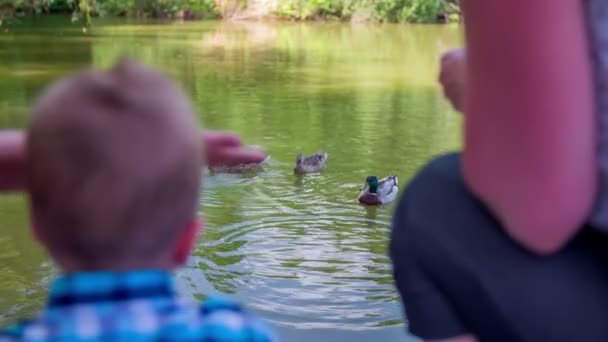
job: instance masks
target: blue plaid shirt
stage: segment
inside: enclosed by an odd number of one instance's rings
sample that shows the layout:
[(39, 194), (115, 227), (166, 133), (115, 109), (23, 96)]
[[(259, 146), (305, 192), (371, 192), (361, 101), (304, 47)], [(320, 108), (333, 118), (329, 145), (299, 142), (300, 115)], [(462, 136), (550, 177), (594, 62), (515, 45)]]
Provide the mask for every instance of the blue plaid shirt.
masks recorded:
[(152, 270), (118, 273), (106, 272), (76, 273), (62, 277), (54, 282), (50, 290), (48, 306), (33, 320), (25, 321), (0, 332), (0, 341), (30, 341), (34, 342), (53, 341), (202, 341), (209, 342), (230, 341), (265, 342), (274, 340), (269, 331), (262, 323), (247, 314), (237, 305), (225, 299), (210, 299), (201, 305), (196, 305), (177, 295), (174, 288), (173, 278), (168, 272)]

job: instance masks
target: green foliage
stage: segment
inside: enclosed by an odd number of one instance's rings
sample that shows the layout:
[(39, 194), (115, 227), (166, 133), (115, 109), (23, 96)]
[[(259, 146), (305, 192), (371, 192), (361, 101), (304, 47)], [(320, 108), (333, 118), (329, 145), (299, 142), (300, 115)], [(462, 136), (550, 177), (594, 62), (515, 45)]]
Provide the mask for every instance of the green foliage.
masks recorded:
[(183, 16), (193, 18), (213, 18), (217, 16), (216, 3), (212, 0), (158, 0), (158, 5), (161, 13), (166, 13), (172, 16), (179, 15), (181, 11)]
[[(229, 12), (228, 7), (235, 7), (235, 11), (246, 10), (247, 5), (254, 7), (258, 0), (0, 0), (0, 26), (3, 19), (19, 14), (38, 14), (48, 12), (73, 12), (75, 20), (83, 19), (89, 24), (91, 16), (98, 15), (153, 17), (197, 19), (216, 18)], [(322, 19), (331, 19), (348, 20), (355, 16), (359, 19), (392, 22), (403, 22), (424, 23), (459, 20), (459, 0), (279, 0), (275, 8), (268, 9), (269, 14), (274, 13), (279, 16), (301, 20)]]
[(378, 0), (375, 6), (375, 14), (377, 19), (395, 22), (436, 22), (446, 8), (445, 7), (445, 3), (440, 0)]
[(357, 6), (358, 0), (286, 0), (281, 1), (276, 11), (277, 14), (303, 20), (322, 17), (323, 18), (348, 18), (352, 15), (353, 11)]
[(168, 17), (205, 18), (213, 18), (217, 17), (216, 7), (213, 0), (98, 0), (100, 13), (106, 13), (111, 15), (124, 16), (145, 16)]
[(193, 19), (204, 18), (213, 18), (217, 17), (216, 5), (214, 0), (0, 0), (0, 20), (20, 14), (38, 14), (50, 12), (73, 12), (73, 20), (83, 19), (88, 23), (93, 15), (134, 16), (180, 17)]
[(320, 18), (329, 18), (350, 19), (356, 12), (368, 14), (366, 19), (371, 19), (376, 21), (399, 22), (428, 23), (443, 21), (458, 20), (458, 1), (450, 0), (282, 0), (276, 11), (277, 15), (303, 20)]
[(10, 18), (16, 14), (40, 14), (50, 6), (55, 0), (0, 0), (0, 21)]
[(107, 13), (113, 15), (124, 16), (133, 14), (137, 11), (136, 0), (99, 0), (100, 4), (100, 9), (99, 9), (102, 14), (106, 14)]
[(73, 14), (73, 22), (80, 19), (84, 19), (84, 21), (87, 26), (91, 24), (91, 17), (97, 10), (97, 5), (96, 0), (66, 0), (68, 6), (74, 9)]

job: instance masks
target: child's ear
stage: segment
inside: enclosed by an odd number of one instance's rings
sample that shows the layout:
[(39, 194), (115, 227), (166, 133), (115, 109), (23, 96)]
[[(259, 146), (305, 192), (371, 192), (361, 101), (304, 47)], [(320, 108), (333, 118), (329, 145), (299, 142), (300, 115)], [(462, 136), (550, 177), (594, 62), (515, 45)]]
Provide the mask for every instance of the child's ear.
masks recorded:
[(192, 251), (192, 249), (197, 239), (199, 231), (202, 231), (204, 224), (202, 220), (198, 219), (193, 219), (193, 220), (177, 239), (176, 244), (174, 251), (174, 262), (176, 266), (184, 265), (187, 261)]

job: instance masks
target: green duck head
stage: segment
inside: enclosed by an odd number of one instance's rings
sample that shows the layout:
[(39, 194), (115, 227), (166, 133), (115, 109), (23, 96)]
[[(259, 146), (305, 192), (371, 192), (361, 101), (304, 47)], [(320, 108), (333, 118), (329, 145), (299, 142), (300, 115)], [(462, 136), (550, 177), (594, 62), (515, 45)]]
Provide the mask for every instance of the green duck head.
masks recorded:
[(378, 185), (379, 185), (378, 180), (376, 176), (368, 176), (366, 180), (367, 185), (368, 184), (370, 193), (377, 193)]

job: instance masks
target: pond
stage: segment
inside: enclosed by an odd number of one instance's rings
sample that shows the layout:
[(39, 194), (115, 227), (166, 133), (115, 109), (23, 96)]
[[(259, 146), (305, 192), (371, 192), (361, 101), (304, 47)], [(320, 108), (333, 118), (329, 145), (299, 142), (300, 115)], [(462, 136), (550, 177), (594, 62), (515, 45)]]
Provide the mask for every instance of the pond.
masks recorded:
[[(263, 146), (272, 157), (265, 171), (250, 175), (209, 174), (204, 183), (200, 211), (208, 226), (187, 266), (178, 272), (180, 290), (197, 300), (213, 294), (225, 294), (242, 301), (276, 328), (284, 341), (408, 341), (398, 296), (393, 286), (386, 246), (393, 205), (371, 208), (357, 204), (357, 193), (368, 175), (398, 174), (402, 189), (414, 172), (434, 155), (459, 148), (461, 118), (443, 98), (436, 82), (438, 56), (444, 49), (462, 44), (460, 27), (329, 23), (208, 22), (163, 23), (102, 20), (86, 32), (66, 18), (46, 18), (24, 22), (0, 34), (0, 128), (25, 127), (29, 104), (46, 84), (68, 72), (89, 66), (107, 67), (126, 53), (173, 76), (190, 95), (205, 127), (237, 131), (247, 144)], [(48, 284), (58, 272), (43, 251), (31, 240), (25, 198), (20, 195), (1, 195), (0, 202), (0, 323), (5, 325), (35, 312), (44, 304)], [(322, 150), (329, 153), (327, 170), (319, 174), (296, 178), (292, 171), (298, 151), (308, 154)]]

